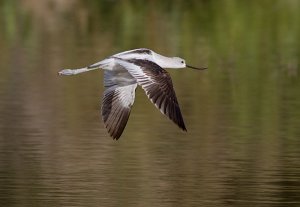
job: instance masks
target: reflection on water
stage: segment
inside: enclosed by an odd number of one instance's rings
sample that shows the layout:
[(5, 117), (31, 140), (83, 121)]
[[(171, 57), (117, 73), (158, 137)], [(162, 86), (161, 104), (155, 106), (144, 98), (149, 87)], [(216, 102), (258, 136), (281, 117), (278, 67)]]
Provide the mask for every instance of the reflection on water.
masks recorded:
[[(300, 206), (300, 123), (299, 38), (300, 26), (299, 2), (291, 0), (259, 1), (244, 2), (236, 0), (230, 1), (91, 1), (87, 2), (78, 0), (68, 1), (49, 0), (37, 1), (0, 1), (0, 200), (2, 206), (239, 206)], [(148, 47), (162, 54), (184, 57), (190, 64), (209, 67), (209, 71), (201, 72), (186, 70), (170, 71), (189, 133), (182, 132), (161, 114), (148, 100), (142, 90), (137, 90), (136, 101), (127, 126), (120, 141), (113, 141), (108, 135), (99, 116), (103, 74), (99, 70), (73, 77), (59, 77), (55, 74), (63, 67), (75, 68), (93, 63), (108, 55), (138, 47)]]

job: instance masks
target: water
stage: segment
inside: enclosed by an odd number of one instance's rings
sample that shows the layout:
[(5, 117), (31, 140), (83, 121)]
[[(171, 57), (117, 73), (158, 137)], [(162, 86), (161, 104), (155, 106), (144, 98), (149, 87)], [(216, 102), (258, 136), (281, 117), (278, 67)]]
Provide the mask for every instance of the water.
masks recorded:
[[(300, 206), (300, 130), (299, 29), (300, 21), (298, 1), (289, 0), (241, 2), (237, 0), (227, 1), (95, 1), (22, 1), (0, 1), (0, 187), (0, 206)], [(101, 70), (71, 77), (58, 77), (57, 72), (63, 68), (78, 68), (98, 61), (102, 58), (121, 51), (140, 47), (147, 47), (165, 55), (184, 57), (189, 64), (197, 66), (208, 66), (209, 70), (202, 72), (191, 70), (170, 71), (188, 131), (182, 132), (159, 112), (148, 100), (141, 89), (137, 90), (136, 100), (127, 126), (119, 141), (112, 140), (108, 135), (99, 116), (100, 102), (103, 91)]]

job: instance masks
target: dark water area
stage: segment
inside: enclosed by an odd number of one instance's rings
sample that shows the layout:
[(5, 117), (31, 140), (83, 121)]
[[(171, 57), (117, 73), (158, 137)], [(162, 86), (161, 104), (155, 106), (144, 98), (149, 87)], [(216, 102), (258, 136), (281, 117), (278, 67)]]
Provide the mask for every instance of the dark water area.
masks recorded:
[[(300, 73), (299, 69), (300, 47), (300, 2), (295, 0), (232, 1), (178, 1), (115, 1), (47, 0), (43, 1), (25, 0), (0, 0), (0, 206), (223, 206), (300, 206)], [(188, 64), (209, 67), (205, 72), (187, 69), (169, 70), (188, 131), (183, 132), (156, 109), (140, 88), (136, 91), (136, 99), (127, 125), (121, 138), (117, 141), (110, 138), (100, 117), (101, 100), (103, 92), (103, 74), (101, 70), (68, 77), (57, 76), (57, 72), (63, 68), (79, 68), (89, 65), (118, 52), (141, 47), (149, 48), (165, 56), (178, 56), (184, 58)]]

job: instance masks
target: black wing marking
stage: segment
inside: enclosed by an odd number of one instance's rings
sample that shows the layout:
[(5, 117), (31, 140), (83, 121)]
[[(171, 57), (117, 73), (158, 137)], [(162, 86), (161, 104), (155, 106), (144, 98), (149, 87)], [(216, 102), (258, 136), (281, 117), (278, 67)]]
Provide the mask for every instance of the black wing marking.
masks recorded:
[(137, 84), (135, 78), (130, 75), (127, 70), (126, 71), (123, 67), (113, 71), (104, 70), (104, 83), (105, 89), (103, 98), (102, 109), (102, 117), (109, 134), (115, 139), (118, 139), (121, 135), (127, 123), (131, 110), (131, 106), (133, 105), (135, 97), (135, 91)]
[(158, 109), (176, 124), (183, 130), (186, 131), (186, 128), (184, 122), (178, 102), (176, 96), (173, 86), (171, 78), (168, 72), (155, 63), (151, 61), (147, 60), (135, 59), (127, 60), (117, 59), (116, 61), (126, 69), (133, 77), (137, 79), (138, 84), (145, 90), (146, 94), (151, 101)]

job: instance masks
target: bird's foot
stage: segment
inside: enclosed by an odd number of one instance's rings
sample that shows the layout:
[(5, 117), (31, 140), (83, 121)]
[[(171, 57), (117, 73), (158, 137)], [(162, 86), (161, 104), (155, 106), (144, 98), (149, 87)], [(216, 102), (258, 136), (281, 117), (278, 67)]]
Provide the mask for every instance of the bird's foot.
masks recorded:
[(58, 75), (73, 75), (74, 74), (73, 70), (69, 69), (65, 69), (60, 71), (59, 70)]

